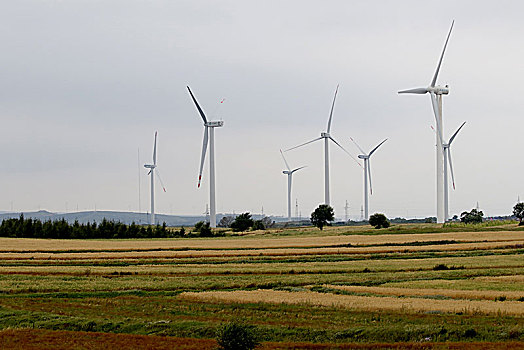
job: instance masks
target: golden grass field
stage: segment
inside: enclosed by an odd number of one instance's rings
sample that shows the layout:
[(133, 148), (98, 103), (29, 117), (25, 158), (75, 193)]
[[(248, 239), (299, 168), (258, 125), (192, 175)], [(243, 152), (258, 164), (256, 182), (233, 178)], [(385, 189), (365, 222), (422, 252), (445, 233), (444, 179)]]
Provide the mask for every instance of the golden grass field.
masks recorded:
[[(268, 338), (262, 348), (372, 348), (373, 344), (389, 344), (385, 348), (450, 348), (511, 348), (524, 347), (524, 231), (510, 230), (434, 233), (380, 234), (367, 228), (328, 227), (322, 232), (312, 228), (303, 228), (257, 232), (235, 237), (132, 240), (56, 240), (0, 238), (0, 326), (0, 349), (13, 348), (28, 327), (41, 329), (34, 343), (27, 343), (27, 348), (40, 349), (38, 344), (58, 342), (63, 338), (64, 349), (74, 349), (93, 344), (88, 348), (121, 347), (136, 341), (146, 348), (190, 348), (191, 338), (202, 348), (214, 348), (213, 331), (222, 323), (241, 319), (262, 329)], [(421, 339), (431, 339), (426, 347), (419, 347)], [(134, 334), (128, 339), (114, 333)], [(90, 337), (99, 333), (99, 343)], [(146, 334), (163, 337), (148, 338)]]

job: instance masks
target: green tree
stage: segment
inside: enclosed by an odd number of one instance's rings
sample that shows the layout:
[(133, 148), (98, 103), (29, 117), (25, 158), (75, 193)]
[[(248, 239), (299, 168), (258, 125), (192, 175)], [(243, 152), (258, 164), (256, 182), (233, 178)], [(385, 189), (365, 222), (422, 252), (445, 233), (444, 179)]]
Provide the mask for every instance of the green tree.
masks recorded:
[(383, 228), (387, 228), (391, 225), (389, 221), (385, 215), (380, 213), (376, 213), (372, 215), (371, 215), (369, 219), (369, 224), (377, 229)]
[(194, 232), (199, 233), (197, 234), (201, 237), (211, 237), (212, 235), (212, 231), (210, 227), (210, 223), (208, 222), (200, 221), (196, 223), (194, 227), (195, 227)]
[(242, 232), (247, 230), (254, 225), (254, 222), (249, 212), (247, 212), (241, 214), (237, 216), (233, 222), (231, 224), (231, 228), (236, 232)]
[(461, 217), (460, 218), (461, 222), (468, 224), (482, 223), (483, 219), (483, 212), (476, 209), (473, 209), (469, 212), (465, 211), (461, 213)]
[(256, 348), (260, 343), (254, 326), (247, 325), (240, 323), (233, 322), (224, 325), (218, 330), (217, 337), (218, 349), (225, 350), (251, 350)]
[(231, 225), (234, 220), (235, 219), (231, 216), (225, 216), (221, 218), (221, 219), (217, 225), (219, 227), (227, 228), (231, 227)]
[(329, 222), (333, 221), (334, 219), (334, 213), (333, 208), (328, 205), (324, 204), (320, 204), (311, 215), (310, 219), (312, 224), (317, 227), (321, 230), (323, 230), (323, 227), (329, 224)]
[(524, 218), (524, 202), (518, 202), (513, 208), (513, 215), (517, 218), (519, 219), (519, 226), (520, 226), (524, 225), (524, 222), (522, 221)]

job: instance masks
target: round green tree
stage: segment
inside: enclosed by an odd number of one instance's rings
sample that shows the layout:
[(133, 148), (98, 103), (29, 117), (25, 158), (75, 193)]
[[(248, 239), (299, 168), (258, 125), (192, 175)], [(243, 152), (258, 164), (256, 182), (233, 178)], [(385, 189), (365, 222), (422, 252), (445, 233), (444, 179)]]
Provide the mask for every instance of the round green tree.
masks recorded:
[(380, 213), (376, 213), (372, 215), (371, 215), (369, 219), (369, 224), (377, 229), (384, 228), (388, 228), (390, 225), (390, 223), (385, 215)]
[(524, 225), (524, 224), (522, 220), (524, 219), (524, 202), (518, 202), (513, 208), (513, 215), (517, 218), (519, 219), (519, 226), (520, 226)]
[(312, 224), (322, 230), (324, 226), (328, 225), (328, 223), (334, 220), (334, 213), (333, 208), (328, 205), (324, 204), (320, 204), (311, 215), (311, 219), (310, 219)]

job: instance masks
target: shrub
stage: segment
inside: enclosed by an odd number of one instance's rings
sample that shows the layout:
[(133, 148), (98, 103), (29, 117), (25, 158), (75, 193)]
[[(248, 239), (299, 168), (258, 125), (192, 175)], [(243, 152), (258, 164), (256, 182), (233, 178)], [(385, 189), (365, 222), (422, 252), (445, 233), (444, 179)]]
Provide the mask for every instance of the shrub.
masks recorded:
[(231, 224), (231, 228), (236, 232), (242, 232), (247, 230), (251, 227), (253, 226), (254, 222), (249, 212), (238, 215)]
[(484, 215), (482, 211), (477, 211), (477, 209), (473, 209), (469, 212), (465, 211), (461, 213), (461, 217), (460, 218), (461, 222), (465, 223), (466, 224), (471, 224), (482, 223), (483, 219), (483, 215)]
[(252, 229), (255, 230), (265, 230), (266, 228), (262, 220), (255, 220)]
[(196, 223), (194, 227), (195, 227), (194, 232), (199, 234), (198, 235), (201, 237), (211, 237), (212, 235), (212, 231), (210, 227), (210, 223), (208, 222), (200, 221)]
[(218, 349), (227, 350), (243, 350), (254, 349), (260, 342), (256, 333), (255, 327), (239, 323), (234, 322), (223, 325), (218, 331), (217, 335)]
[(371, 215), (369, 219), (369, 224), (377, 229), (384, 228), (388, 228), (390, 225), (390, 223), (385, 215), (380, 213), (376, 213), (372, 215)]

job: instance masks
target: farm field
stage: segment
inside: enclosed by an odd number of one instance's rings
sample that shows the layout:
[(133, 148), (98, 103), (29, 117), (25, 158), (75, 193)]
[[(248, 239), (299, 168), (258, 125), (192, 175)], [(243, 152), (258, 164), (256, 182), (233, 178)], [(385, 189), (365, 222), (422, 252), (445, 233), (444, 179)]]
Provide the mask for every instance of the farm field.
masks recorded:
[(524, 347), (524, 232), (513, 225), (495, 227), (447, 228), (435, 225), (397, 225), (387, 230), (373, 230), (368, 227), (328, 227), (323, 232), (310, 228), (259, 231), (235, 237), (140, 240), (48, 240), (0, 238), (0, 348), (36, 349), (53, 347), (62, 349), (91, 348), (148, 348), (213, 349), (216, 330), (225, 323), (239, 321), (255, 326), (265, 349), (310, 348), (370, 349), (399, 348), (426, 349), (516, 349)]

